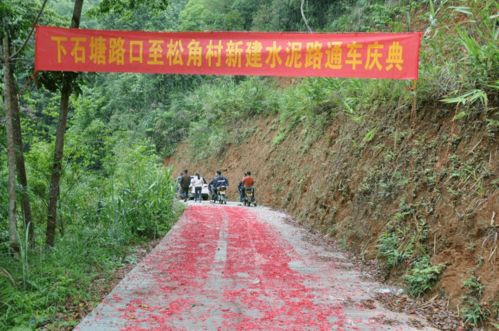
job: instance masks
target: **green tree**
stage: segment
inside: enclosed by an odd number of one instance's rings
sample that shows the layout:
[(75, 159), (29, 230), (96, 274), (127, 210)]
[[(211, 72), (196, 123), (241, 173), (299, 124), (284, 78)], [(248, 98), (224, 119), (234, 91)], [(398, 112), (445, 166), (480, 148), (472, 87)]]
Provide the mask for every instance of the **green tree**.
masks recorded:
[(18, 245), (13, 241), (17, 236), (16, 207), (15, 174), (17, 171), (17, 179), (22, 187), (21, 194), (21, 203), (24, 219), (24, 225), (29, 237), (30, 245), (34, 246), (34, 226), (32, 220), (31, 208), (28, 193), (28, 183), (24, 155), (24, 147), (22, 135), (17, 85), (14, 73), (17, 60), (23, 53), (37, 23), (45, 7), (47, 1), (45, 0), (42, 5), (36, 17), (32, 17), (32, 3), (21, 4), (6, 2), (0, 5), (0, 13), (3, 18), (2, 24), (3, 28), (1, 33), (3, 54), (4, 101), (6, 116), (7, 149), (9, 157), (9, 206), (8, 210), (12, 247), (16, 250)]
[[(73, 82), (76, 77), (75, 73), (67, 72), (63, 74), (62, 82), (61, 95), (60, 111), (55, 143), (54, 158), (50, 183), (48, 207), (47, 210), (47, 220), (46, 243), (49, 247), (54, 245), (57, 214), (57, 204), (59, 196), (61, 174), (62, 172), (62, 163), (64, 144), (64, 137), (67, 124), (67, 119), (69, 108), (69, 100), (73, 87)], [(80, 23), (81, 14), (83, 5), (83, 0), (75, 0), (75, 2), (71, 24), (70, 28), (78, 28)]]

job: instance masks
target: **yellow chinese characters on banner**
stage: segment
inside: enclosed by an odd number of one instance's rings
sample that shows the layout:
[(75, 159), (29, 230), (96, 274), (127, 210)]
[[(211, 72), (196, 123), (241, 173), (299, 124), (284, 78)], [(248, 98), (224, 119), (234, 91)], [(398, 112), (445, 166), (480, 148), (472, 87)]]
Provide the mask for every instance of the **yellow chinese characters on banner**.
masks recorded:
[(90, 71), (101, 72), (112, 71), (127, 72), (219, 74), (298, 76), (355, 77), (405, 79), (416, 79), (420, 34), (394, 34), (393, 38), (387, 38), (386, 34), (369, 34), (339, 35), (317, 34), (289, 34), (257, 33), (221, 33), (218, 39), (216, 33), (158, 33), (107, 31), (87, 30), (72, 30), (57, 28), (37, 27), (36, 70)]

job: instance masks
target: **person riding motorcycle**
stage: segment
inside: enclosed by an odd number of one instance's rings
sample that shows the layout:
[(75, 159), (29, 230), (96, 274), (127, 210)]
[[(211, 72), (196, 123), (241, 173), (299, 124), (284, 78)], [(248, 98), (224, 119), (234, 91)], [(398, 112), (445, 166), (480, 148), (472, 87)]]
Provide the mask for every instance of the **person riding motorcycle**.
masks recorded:
[(250, 171), (247, 171), (246, 175), (242, 180), (242, 181), (244, 188), (248, 188), (253, 187), (255, 182), (252, 176)]
[(213, 201), (217, 201), (218, 192), (218, 188), (223, 186), (227, 187), (229, 186), (229, 182), (227, 178), (223, 176), (220, 170), (216, 171), (216, 172), (215, 176), (209, 185), (210, 191), (213, 197)]
[(246, 195), (246, 190), (252, 190), (253, 196), (252, 201), (255, 201), (255, 192), (254, 187), (255, 181), (251, 175), (251, 171), (247, 171), (241, 182), (242, 184), (242, 200), (245, 201)]

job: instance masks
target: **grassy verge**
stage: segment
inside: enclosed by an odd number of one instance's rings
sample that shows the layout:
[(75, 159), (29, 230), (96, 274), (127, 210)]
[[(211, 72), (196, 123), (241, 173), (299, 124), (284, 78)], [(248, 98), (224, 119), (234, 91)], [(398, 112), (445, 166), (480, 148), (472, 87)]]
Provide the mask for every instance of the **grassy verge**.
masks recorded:
[[(55, 330), (70, 330), (100, 302), (123, 277), (158, 243), (159, 239), (147, 238), (136, 238), (125, 245), (114, 245), (99, 234), (100, 229), (89, 230), (83, 235), (77, 234), (76, 229), (68, 229), (69, 234), (60, 240), (55, 249), (48, 253), (40, 249), (29, 253), (28, 278), (23, 282), (23, 265), (22, 261), (14, 262), (10, 256), (0, 256), (0, 309), (2, 313), (0, 319), (0, 330), (32, 330), (36, 329)], [(178, 217), (182, 210), (178, 209), (168, 224), (168, 229)], [(167, 230), (160, 232), (161, 237)]]

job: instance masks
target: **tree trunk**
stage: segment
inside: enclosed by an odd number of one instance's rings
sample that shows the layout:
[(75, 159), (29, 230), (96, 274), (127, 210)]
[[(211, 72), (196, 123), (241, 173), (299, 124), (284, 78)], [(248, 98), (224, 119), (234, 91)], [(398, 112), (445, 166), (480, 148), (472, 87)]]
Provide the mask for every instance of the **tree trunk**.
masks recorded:
[[(64, 143), (64, 136), (66, 128), (69, 104), (69, 100), (72, 90), (72, 83), (76, 75), (75, 73), (65, 72), (62, 79), (62, 84), (59, 119), (56, 134), (56, 138), (54, 155), (49, 193), (48, 212), (46, 238), (46, 244), (52, 247), (54, 244), (57, 219), (57, 207), (60, 188), (60, 182), (62, 167), (62, 163)], [(73, 15), (71, 24), (71, 28), (78, 28), (79, 26), (82, 8), (83, 4), (83, 0), (75, 0)]]
[(13, 114), (13, 132), (16, 155), (16, 165), (18, 180), (22, 187), (21, 196), (21, 203), (24, 219), (24, 230), (28, 229), (28, 235), (30, 246), (34, 247), (35, 243), (34, 230), (34, 225), (32, 222), (32, 217), (28, 191), (28, 184), (23, 151), (24, 147), (22, 139), (22, 135), (20, 119), (19, 102), (16, 89), (16, 84), (11, 71), (11, 76), (10, 81), (11, 85), (10, 89), (11, 97), (11, 107)]
[[(10, 246), (14, 255), (18, 255), (20, 250), (18, 233), (17, 230), (16, 207), (16, 161), (15, 144), (13, 134), (13, 112), (11, 100), (12, 93), (11, 88), (12, 86), (10, 81), (11, 75), (9, 45), (8, 34), (4, 32), (3, 41), (3, 56), (4, 92), (4, 104), (6, 115), (7, 151), (8, 149), (8, 211), (9, 233)], [(4, 30), (7, 31), (5, 21), (3, 23)]]

